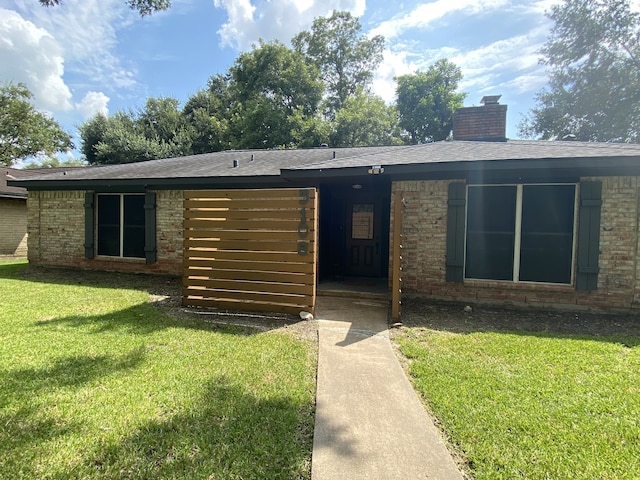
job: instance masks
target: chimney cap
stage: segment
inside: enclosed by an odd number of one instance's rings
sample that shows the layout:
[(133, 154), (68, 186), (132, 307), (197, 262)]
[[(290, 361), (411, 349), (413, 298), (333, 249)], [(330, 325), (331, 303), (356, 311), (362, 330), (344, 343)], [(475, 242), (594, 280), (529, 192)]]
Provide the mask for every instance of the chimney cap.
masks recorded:
[(483, 96), (480, 102), (480, 103), (484, 105), (499, 104), (499, 100), (501, 97), (501, 95), (486, 95), (488, 96)]

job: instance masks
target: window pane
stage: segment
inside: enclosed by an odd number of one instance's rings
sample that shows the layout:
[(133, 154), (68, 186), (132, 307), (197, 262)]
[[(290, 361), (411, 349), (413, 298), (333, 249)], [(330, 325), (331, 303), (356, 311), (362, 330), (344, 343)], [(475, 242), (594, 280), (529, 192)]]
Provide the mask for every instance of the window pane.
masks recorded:
[(120, 256), (120, 195), (98, 195), (97, 216), (98, 226), (97, 231), (98, 255), (116, 256)]
[(516, 197), (517, 191), (516, 186), (470, 186), (468, 190), (467, 213), (467, 236), (465, 274), (466, 278), (505, 280), (513, 280), (513, 271)]
[(525, 185), (523, 189), (520, 264), (520, 280), (553, 283), (571, 283), (571, 276), (575, 197), (575, 185)]
[(123, 256), (130, 257), (144, 258), (145, 230), (144, 195), (124, 195), (124, 222), (123, 241), (124, 245), (123, 252)]
[(374, 204), (354, 204), (352, 210), (352, 239), (373, 239), (374, 209)]

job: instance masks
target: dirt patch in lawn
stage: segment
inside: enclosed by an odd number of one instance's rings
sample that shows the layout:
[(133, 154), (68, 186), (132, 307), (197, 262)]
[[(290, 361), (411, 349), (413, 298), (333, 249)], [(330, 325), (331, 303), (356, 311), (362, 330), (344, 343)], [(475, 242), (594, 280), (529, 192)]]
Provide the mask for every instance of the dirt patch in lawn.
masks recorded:
[(150, 302), (170, 317), (178, 319), (195, 319), (213, 327), (228, 325), (244, 328), (249, 334), (276, 331), (286, 333), (296, 338), (317, 342), (317, 320), (302, 320), (296, 316), (284, 314), (260, 313), (250, 313), (218, 309), (198, 308), (185, 307), (181, 305), (181, 297), (182, 287), (181, 278), (159, 275), (96, 271), (60, 268), (28, 267), (20, 274), (25, 280), (70, 285), (83, 285), (99, 287), (112, 287), (141, 290), (149, 292)]
[(402, 300), (402, 324), (406, 327), (423, 327), (436, 330), (449, 331), (457, 333), (468, 333), (481, 331), (534, 332), (568, 335), (606, 336), (619, 335), (640, 336), (640, 315), (631, 313), (583, 311), (506, 308), (483, 305), (469, 306), (458, 303), (439, 302), (417, 297), (409, 297)]

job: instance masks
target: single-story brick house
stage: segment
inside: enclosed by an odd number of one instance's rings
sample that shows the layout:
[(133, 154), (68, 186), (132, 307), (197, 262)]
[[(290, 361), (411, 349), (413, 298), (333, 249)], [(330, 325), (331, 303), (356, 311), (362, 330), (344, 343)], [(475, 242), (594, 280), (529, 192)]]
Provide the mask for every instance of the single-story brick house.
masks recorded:
[(514, 141), (505, 139), (506, 107), (493, 99), (480, 106), (461, 109), (456, 113), (453, 141), (407, 146), (295, 150), (229, 151), (139, 163), (88, 168), (9, 182), (28, 189), (29, 261), (33, 264), (182, 275), (185, 280), (184, 303), (294, 312), (314, 308), (317, 283), (331, 277), (387, 277), (395, 297), (402, 279), (402, 293), (473, 302), (507, 302), (522, 304), (633, 308), (640, 305), (640, 244), (638, 237), (640, 210), (640, 145), (587, 143), (568, 141)]

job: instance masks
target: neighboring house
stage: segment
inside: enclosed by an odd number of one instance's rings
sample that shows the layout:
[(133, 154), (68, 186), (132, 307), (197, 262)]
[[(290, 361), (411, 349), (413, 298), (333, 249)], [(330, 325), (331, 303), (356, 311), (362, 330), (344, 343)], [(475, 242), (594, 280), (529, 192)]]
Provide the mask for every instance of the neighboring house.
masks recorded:
[(640, 145), (545, 141), (512, 141), (505, 138), (506, 108), (487, 97), (484, 106), (459, 109), (454, 122), (454, 140), (414, 146), (258, 151), (230, 151), (139, 163), (80, 169), (60, 174), (10, 181), (29, 190), (29, 259), (32, 264), (182, 275), (185, 304), (279, 311), (313, 310), (317, 283), (330, 278), (367, 277), (387, 278), (401, 266), (402, 292), (470, 302), (505, 302), (523, 304), (634, 308), (640, 304), (640, 254), (639, 229)]
[(4, 167), (0, 171), (0, 255), (27, 257), (27, 201), (28, 193), (26, 188), (19, 186), (11, 186), (7, 184), (8, 181), (33, 177), (39, 177), (48, 174), (67, 171), (68, 169), (51, 168), (19, 169)]
[(27, 191), (25, 188), (8, 186), (6, 180), (20, 177), (21, 170), (4, 167), (0, 171), (0, 255), (21, 256), (26, 257), (27, 253)]

